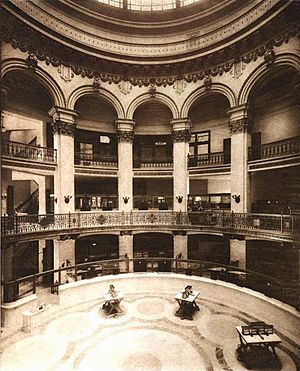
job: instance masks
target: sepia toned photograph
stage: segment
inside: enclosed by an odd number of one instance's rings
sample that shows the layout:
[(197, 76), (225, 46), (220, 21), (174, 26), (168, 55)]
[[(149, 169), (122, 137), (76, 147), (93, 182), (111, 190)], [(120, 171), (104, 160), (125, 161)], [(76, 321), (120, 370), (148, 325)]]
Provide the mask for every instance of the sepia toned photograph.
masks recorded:
[(1, 124), (1, 303), (0, 370), (7, 371), (300, 371), (300, 0), (0, 0)]

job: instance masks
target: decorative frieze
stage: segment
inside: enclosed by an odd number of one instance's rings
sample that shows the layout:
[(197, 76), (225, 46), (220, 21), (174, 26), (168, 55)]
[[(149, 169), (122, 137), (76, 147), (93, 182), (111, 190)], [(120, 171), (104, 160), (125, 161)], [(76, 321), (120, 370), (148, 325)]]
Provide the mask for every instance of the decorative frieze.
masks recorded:
[(99, 92), (101, 87), (101, 79), (99, 77), (95, 77), (93, 81), (93, 87), (94, 91)]
[(229, 122), (229, 126), (230, 134), (233, 134), (243, 132), (247, 132), (248, 130), (249, 123), (248, 118), (243, 118), (238, 120), (232, 121)]
[(172, 136), (174, 144), (176, 142), (189, 142), (191, 137), (191, 133), (189, 129), (185, 129), (183, 130), (177, 130), (172, 132)]
[(51, 124), (52, 128), (53, 134), (58, 133), (62, 135), (66, 135), (74, 137), (75, 136), (76, 126), (75, 124), (67, 123), (60, 120), (57, 120)]
[(119, 130), (117, 131), (117, 135), (119, 142), (128, 142), (132, 143), (134, 138), (134, 135), (133, 131), (129, 131)]
[(267, 49), (264, 55), (265, 63), (266, 61), (267, 66), (271, 66), (274, 63), (275, 59), (275, 53), (273, 49), (272, 48), (268, 48), (270, 49)]

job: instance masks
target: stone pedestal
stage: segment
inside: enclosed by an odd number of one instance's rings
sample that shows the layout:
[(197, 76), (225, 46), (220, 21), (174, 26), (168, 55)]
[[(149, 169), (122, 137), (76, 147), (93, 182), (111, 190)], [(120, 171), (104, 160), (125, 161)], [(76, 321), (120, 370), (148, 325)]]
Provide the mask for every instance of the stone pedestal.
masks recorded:
[(54, 178), (54, 213), (65, 213), (74, 212), (75, 208), (75, 194), (74, 177), (75, 173), (74, 166), (74, 146), (75, 124), (75, 118), (77, 114), (75, 111), (62, 108), (55, 106), (49, 111), (49, 115), (53, 117), (53, 121), (52, 125), (53, 131), (54, 147), (57, 151), (57, 169)]
[(250, 134), (248, 133), (249, 127), (249, 120), (247, 114), (247, 109), (246, 105), (242, 105), (233, 108), (228, 112), (230, 116), (229, 127), (231, 134), (231, 194), (232, 198), (231, 203), (231, 211), (239, 213), (246, 213), (250, 211), (250, 186), (248, 170), (248, 148), (250, 144)]
[(132, 210), (133, 206), (133, 134), (134, 120), (123, 120), (119, 119), (116, 120), (118, 141), (118, 199), (119, 211), (123, 211), (127, 212)]
[(189, 182), (188, 171), (188, 154), (190, 135), (190, 123), (188, 119), (176, 119), (171, 121), (173, 128), (173, 211), (187, 211), (187, 206), (188, 186)]

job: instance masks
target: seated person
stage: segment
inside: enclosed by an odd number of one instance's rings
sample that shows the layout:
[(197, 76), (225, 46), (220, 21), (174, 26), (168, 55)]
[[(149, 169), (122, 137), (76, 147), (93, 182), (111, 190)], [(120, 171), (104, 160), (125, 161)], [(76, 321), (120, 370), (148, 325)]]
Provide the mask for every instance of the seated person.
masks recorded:
[(191, 294), (193, 293), (192, 288), (192, 287), (193, 286), (190, 285), (186, 286), (183, 293), (182, 292), (182, 297), (185, 299), (186, 298)]
[(116, 291), (115, 292), (115, 288), (114, 285), (110, 285), (108, 293), (113, 297), (116, 297), (118, 295)]

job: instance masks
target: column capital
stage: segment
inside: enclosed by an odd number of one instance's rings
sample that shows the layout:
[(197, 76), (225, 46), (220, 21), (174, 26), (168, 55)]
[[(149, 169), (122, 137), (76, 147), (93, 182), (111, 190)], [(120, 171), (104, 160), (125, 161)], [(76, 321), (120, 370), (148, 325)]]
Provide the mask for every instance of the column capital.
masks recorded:
[(58, 133), (63, 135), (74, 136), (75, 134), (76, 127), (75, 123), (75, 119), (78, 115), (77, 111), (72, 110), (56, 106), (55, 106), (50, 109), (48, 113), (53, 119), (52, 126), (53, 134)]
[(191, 135), (191, 131), (189, 129), (186, 129), (182, 130), (177, 130), (172, 132), (172, 138), (174, 143), (179, 142), (183, 142), (187, 143), (190, 141)]
[(239, 133), (244, 132), (248, 132), (250, 124), (248, 114), (248, 108), (247, 104), (243, 104), (238, 106), (233, 107), (227, 112), (229, 116), (229, 129), (231, 134)]
[(176, 118), (178, 119), (174, 119), (170, 120), (170, 124), (172, 125), (173, 131), (190, 130), (191, 124), (191, 120), (188, 118)]
[(134, 120), (128, 119), (116, 119), (115, 122), (115, 124), (117, 128), (117, 135), (119, 142), (133, 142), (134, 136), (133, 127), (134, 129), (135, 122)]

